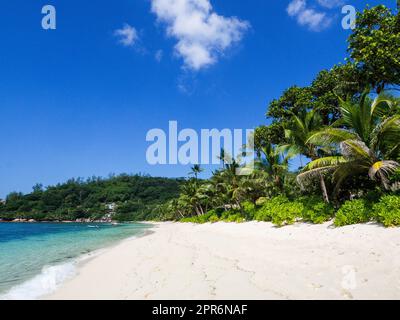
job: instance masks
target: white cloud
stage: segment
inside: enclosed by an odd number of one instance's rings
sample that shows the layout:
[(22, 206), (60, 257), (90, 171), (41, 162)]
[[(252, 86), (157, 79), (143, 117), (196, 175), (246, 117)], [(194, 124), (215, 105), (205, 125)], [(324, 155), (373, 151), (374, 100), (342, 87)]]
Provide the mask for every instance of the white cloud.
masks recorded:
[(158, 20), (167, 25), (167, 34), (171, 37), (176, 38), (178, 42), (175, 47), (175, 51), (177, 55), (183, 58), (185, 67), (195, 70), (199, 70), (217, 62), (218, 58), (227, 49), (242, 39), (244, 33), (250, 26), (248, 22), (240, 20), (235, 17), (225, 17), (215, 13), (209, 0), (152, 0), (152, 12), (157, 16)]
[[(295, 17), (298, 23), (303, 26), (307, 26), (311, 30), (315, 31), (319, 31), (329, 26), (332, 20), (325, 12), (321, 12), (307, 6), (306, 0), (292, 0), (289, 4), (287, 8), (288, 15), (292, 17)], [(327, 0), (318, 0), (324, 2), (330, 2)]]
[(294, 16), (298, 14), (302, 11), (306, 9), (306, 1), (304, 0), (294, 0), (290, 2), (287, 8), (287, 11), (290, 16)]
[(163, 50), (158, 50), (157, 52), (156, 50), (155, 57), (155, 58), (157, 62), (161, 62), (161, 61), (163, 57)]
[(343, 5), (344, 5), (344, 1), (342, 0), (317, 0), (320, 5), (322, 6), (330, 9), (336, 7)]
[(123, 28), (115, 30), (114, 35), (119, 38), (119, 42), (123, 45), (129, 47), (134, 45), (139, 38), (138, 34), (135, 28), (131, 26), (128, 24), (124, 24)]

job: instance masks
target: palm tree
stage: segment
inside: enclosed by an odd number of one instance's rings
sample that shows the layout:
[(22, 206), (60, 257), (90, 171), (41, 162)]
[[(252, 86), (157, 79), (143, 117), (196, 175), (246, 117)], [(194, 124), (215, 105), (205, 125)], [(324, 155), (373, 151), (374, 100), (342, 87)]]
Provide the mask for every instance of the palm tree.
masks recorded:
[(266, 172), (258, 170), (254, 170), (252, 174), (247, 176), (244, 176), (240, 179), (237, 187), (232, 196), (240, 203), (244, 201), (249, 201), (255, 204), (259, 198), (267, 196), (270, 190), (272, 189), (270, 181), (268, 179), (268, 175)]
[(202, 193), (202, 190), (196, 180), (190, 180), (181, 187), (181, 194), (178, 202), (181, 207), (191, 211), (195, 213), (199, 216), (205, 214), (204, 205), (204, 200), (206, 199), (206, 195)]
[[(366, 91), (357, 103), (351, 100), (341, 101), (341, 111), (342, 117), (336, 125), (324, 129), (314, 134), (308, 139), (308, 143), (328, 147), (336, 148), (341, 155), (326, 157), (314, 160), (306, 166), (298, 177), (298, 181), (302, 184), (306, 180), (327, 171), (333, 171), (333, 180), (336, 185), (334, 194), (338, 192), (343, 182), (351, 176), (367, 176), (371, 179), (380, 182), (386, 190), (390, 187), (389, 176), (400, 166), (399, 162), (392, 160), (400, 157), (400, 115), (394, 113), (398, 106), (396, 100), (382, 92), (374, 101), (370, 99)], [(337, 128), (338, 124), (342, 128)]]
[(221, 148), (219, 157), (217, 158), (222, 161), (222, 166), (223, 170), (225, 168), (226, 158), (226, 153), (224, 148)]
[(293, 114), (292, 118), (292, 122), (285, 128), (285, 136), (288, 141), (288, 143), (279, 147), (281, 151), (290, 153), (293, 155), (304, 155), (309, 158), (315, 160), (318, 156), (318, 150), (315, 145), (308, 142), (308, 140), (312, 133), (318, 130), (320, 130), (323, 125), (322, 117), (320, 115), (316, 110), (312, 110), (308, 112), (304, 111), (298, 115)]
[(191, 172), (188, 174), (193, 175), (195, 176), (195, 180), (198, 180), (198, 175), (204, 171), (204, 169), (198, 164), (197, 164), (192, 167), (191, 168)]
[[(323, 120), (317, 110), (312, 110), (308, 112), (304, 111), (298, 115), (292, 115), (292, 121), (285, 130), (285, 136), (289, 143), (285, 145), (280, 146), (279, 149), (281, 152), (285, 152), (293, 156), (297, 155), (300, 157), (301, 167), (303, 167), (302, 158), (302, 154), (313, 161), (319, 158), (319, 153), (328, 151), (320, 148), (310, 142), (309, 139), (313, 132), (320, 130), (323, 125)], [(318, 176), (323, 197), (325, 202), (329, 203), (329, 198), (323, 173), (319, 172)]]
[(273, 144), (269, 143), (265, 144), (257, 150), (258, 154), (258, 159), (256, 160), (255, 167), (259, 170), (266, 172), (272, 180), (275, 186), (282, 190), (283, 186), (283, 175), (287, 172), (290, 156), (286, 156), (279, 151), (281, 150), (273, 145)]

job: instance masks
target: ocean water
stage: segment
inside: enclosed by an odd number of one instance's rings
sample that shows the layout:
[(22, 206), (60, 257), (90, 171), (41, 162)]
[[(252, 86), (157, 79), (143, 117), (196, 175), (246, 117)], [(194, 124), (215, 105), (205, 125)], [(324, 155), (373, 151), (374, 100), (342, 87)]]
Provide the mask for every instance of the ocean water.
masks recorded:
[(72, 277), (76, 271), (76, 265), (81, 261), (95, 254), (100, 249), (106, 247), (126, 238), (143, 235), (150, 226), (145, 224), (122, 224), (118, 225), (104, 224), (68, 224), (46, 223), (0, 223), (0, 299), (35, 299), (52, 292), (64, 281)]

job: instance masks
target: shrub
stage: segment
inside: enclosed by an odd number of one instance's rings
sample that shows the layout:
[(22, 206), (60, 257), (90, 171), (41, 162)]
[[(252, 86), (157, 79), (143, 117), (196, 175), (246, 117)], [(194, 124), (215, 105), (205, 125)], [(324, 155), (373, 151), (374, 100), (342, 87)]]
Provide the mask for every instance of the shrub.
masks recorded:
[(320, 197), (303, 197), (298, 200), (303, 204), (304, 208), (302, 216), (304, 221), (309, 222), (316, 224), (321, 224), (332, 219), (334, 216), (334, 207), (331, 205), (326, 203), (319, 198)]
[(279, 226), (292, 224), (297, 220), (295, 219), (300, 218), (304, 209), (302, 203), (298, 202), (290, 202), (282, 205), (279, 211), (277, 211), (277, 214), (273, 216), (272, 221), (275, 224)]
[(361, 199), (346, 201), (337, 212), (334, 223), (337, 227), (367, 222), (371, 220), (370, 209), (365, 200)]
[(247, 219), (248, 220), (252, 220), (257, 212), (256, 207), (252, 202), (247, 201), (243, 203), (242, 204), (242, 208)]
[(246, 221), (246, 220), (241, 214), (237, 213), (238, 214), (233, 214), (228, 216), (228, 217), (224, 219), (224, 222), (230, 222), (241, 223)]
[(278, 197), (273, 198), (266, 202), (264, 204), (256, 213), (254, 218), (258, 221), (265, 221), (269, 222), (272, 221), (272, 218), (275, 213), (278, 209), (279, 206), (283, 203), (289, 202), (287, 198), (282, 196), (278, 196)]
[(217, 210), (212, 210), (201, 216), (196, 216), (184, 218), (180, 220), (180, 222), (187, 223), (203, 224), (208, 223), (215, 223), (220, 221), (240, 223), (246, 221), (246, 219), (240, 212), (233, 210), (226, 211), (221, 214), (221, 216), (220, 217)]
[(399, 226), (400, 224), (400, 196), (393, 196), (388, 195), (381, 198), (380, 202), (373, 206), (373, 213), (377, 220), (379, 222), (383, 223), (386, 227)]
[(245, 221), (246, 219), (240, 212), (233, 210), (228, 210), (230, 211), (225, 211), (222, 215), (220, 219), (221, 220), (225, 222), (235, 222), (240, 223)]
[(259, 209), (254, 218), (259, 221), (271, 221), (275, 224), (279, 226), (291, 224), (295, 222), (297, 218), (301, 217), (304, 207), (302, 203), (297, 201), (291, 202), (284, 196), (278, 196), (265, 203), (262, 208)]
[(218, 216), (217, 215), (213, 215), (208, 218), (208, 222), (213, 223), (219, 222), (220, 220)]
[(214, 212), (211, 211), (206, 214), (198, 216), (189, 217), (185, 218), (182, 219), (181, 222), (188, 223), (192, 223), (201, 224), (208, 223), (210, 218), (214, 216), (215, 216), (215, 212)]

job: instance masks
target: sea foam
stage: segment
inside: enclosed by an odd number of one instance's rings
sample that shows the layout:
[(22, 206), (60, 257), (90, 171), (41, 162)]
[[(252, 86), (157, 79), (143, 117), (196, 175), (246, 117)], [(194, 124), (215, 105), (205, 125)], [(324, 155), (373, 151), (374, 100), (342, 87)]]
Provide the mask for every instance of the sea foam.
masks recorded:
[(42, 272), (33, 278), (23, 283), (12, 288), (4, 295), (0, 296), (0, 300), (33, 300), (49, 294), (53, 292), (65, 281), (73, 277), (76, 273), (76, 262), (70, 262), (53, 266), (47, 266), (42, 269)]

